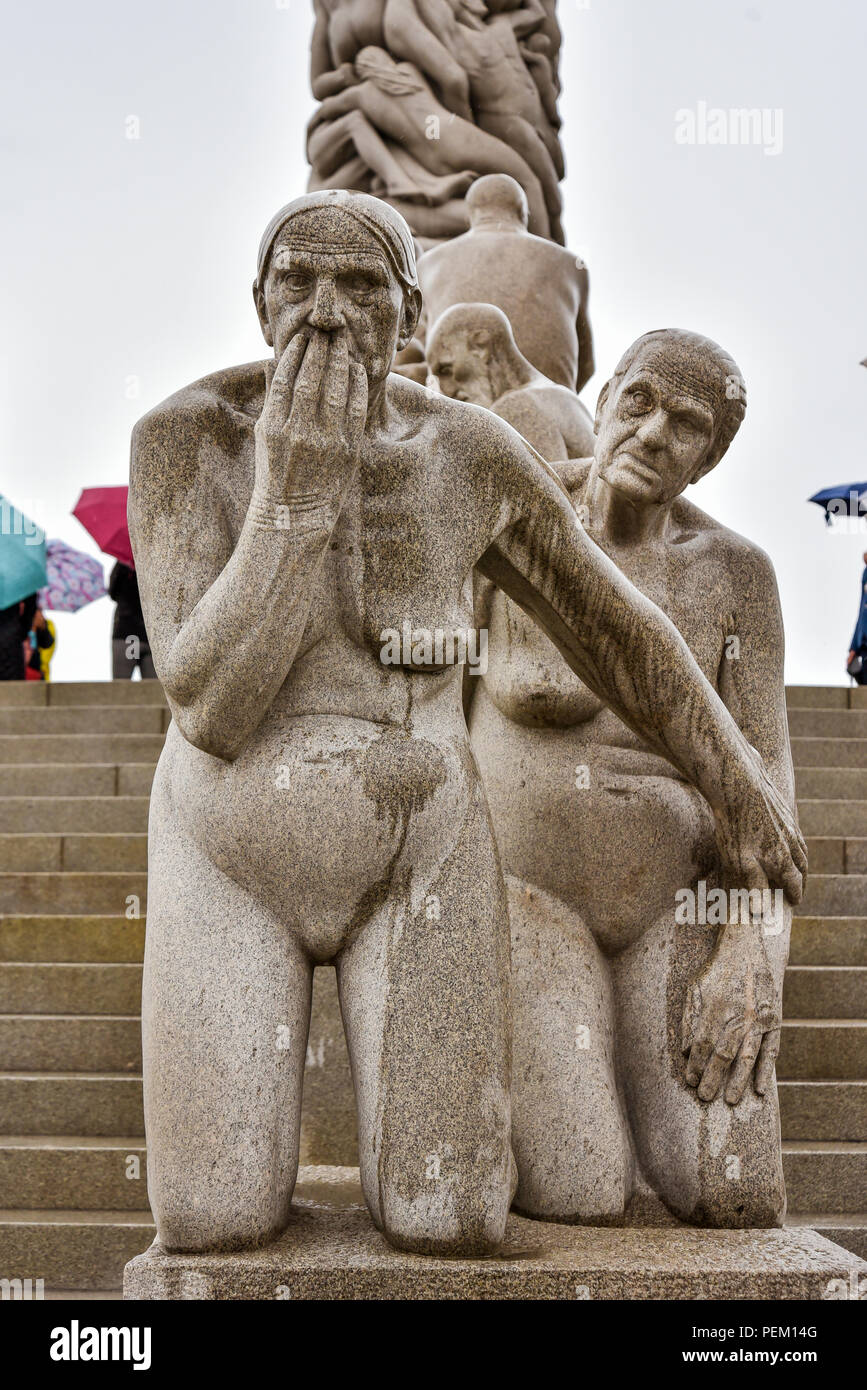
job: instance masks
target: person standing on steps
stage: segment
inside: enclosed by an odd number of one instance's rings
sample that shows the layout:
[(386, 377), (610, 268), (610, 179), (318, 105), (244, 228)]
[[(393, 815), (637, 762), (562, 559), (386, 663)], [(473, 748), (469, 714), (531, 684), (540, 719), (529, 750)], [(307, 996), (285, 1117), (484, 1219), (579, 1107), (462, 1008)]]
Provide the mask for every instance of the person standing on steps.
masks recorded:
[(23, 638), (21, 612), (21, 601), (0, 610), (0, 680), (24, 680)]
[(56, 631), (53, 623), (47, 619), (38, 601), (37, 595), (33, 595), (22, 603), (22, 611), (21, 624), (24, 631), (24, 654), (25, 668), (24, 679), (49, 681), (50, 663), (56, 649)]
[[(847, 669), (859, 685), (867, 685), (867, 551), (863, 556), (865, 568), (862, 574), (860, 607), (856, 625), (850, 645), (847, 661)], [(861, 657), (861, 664), (857, 671), (850, 670), (855, 659)]]
[(142, 679), (156, 679), (155, 671), (140, 601), (137, 577), (134, 569), (118, 561), (113, 567), (109, 581), (109, 595), (116, 605), (112, 634), (112, 679), (131, 679), (137, 665)]
[[(19, 680), (40, 678), (41, 672), (38, 654), (34, 671), (39, 673), (28, 677), (26, 673), (30, 665), (33, 653), (53, 645), (53, 635), (48, 632), (44, 617), (38, 608), (37, 595), (33, 594), (0, 611), (0, 680)], [(35, 634), (35, 647), (30, 640), (31, 629)]]

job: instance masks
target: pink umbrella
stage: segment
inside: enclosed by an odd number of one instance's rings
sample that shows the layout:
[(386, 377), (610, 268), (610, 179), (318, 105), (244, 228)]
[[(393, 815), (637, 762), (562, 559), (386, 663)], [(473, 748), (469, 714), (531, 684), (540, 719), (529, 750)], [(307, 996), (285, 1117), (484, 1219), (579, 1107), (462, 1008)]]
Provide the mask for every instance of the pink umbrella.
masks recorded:
[(127, 520), (127, 508), (128, 486), (89, 487), (83, 490), (72, 512), (103, 551), (131, 568), (135, 568), (129, 535)]

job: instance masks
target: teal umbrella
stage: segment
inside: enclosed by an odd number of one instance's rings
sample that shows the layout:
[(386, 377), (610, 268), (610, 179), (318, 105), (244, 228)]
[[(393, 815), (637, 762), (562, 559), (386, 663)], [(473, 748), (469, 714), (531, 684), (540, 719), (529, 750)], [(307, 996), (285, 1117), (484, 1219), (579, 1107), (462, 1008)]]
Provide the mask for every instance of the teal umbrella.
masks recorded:
[(45, 535), (41, 528), (27, 518), (4, 497), (0, 494), (0, 609), (6, 608), (35, 593), (47, 583)]

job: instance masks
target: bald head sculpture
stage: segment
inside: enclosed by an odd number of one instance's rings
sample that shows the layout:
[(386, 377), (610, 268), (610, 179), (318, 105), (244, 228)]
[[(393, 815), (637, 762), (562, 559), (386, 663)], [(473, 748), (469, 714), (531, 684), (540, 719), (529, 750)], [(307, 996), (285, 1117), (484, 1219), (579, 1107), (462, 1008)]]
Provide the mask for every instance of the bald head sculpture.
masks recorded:
[(510, 422), (547, 461), (585, 457), (592, 453), (593, 437), (590, 416), (574, 392), (548, 379), (531, 364), (517, 346), (509, 319), (498, 306), (479, 302), (455, 305), (444, 312), (430, 330), (427, 349), (427, 363), (443, 394), (457, 400), (482, 405)]
[(517, 347), (509, 320), (500, 308), (490, 304), (474, 303), (453, 306), (440, 317), (429, 333), (427, 360), (431, 373), (437, 378), (440, 390), (451, 398), (491, 407), (508, 390), (527, 385), (538, 374)]
[(516, 223), (526, 229), (528, 225), (528, 207), (525, 192), (516, 181), (507, 175), (491, 174), (476, 180), (471, 186), (465, 199), (471, 227), (491, 222)]

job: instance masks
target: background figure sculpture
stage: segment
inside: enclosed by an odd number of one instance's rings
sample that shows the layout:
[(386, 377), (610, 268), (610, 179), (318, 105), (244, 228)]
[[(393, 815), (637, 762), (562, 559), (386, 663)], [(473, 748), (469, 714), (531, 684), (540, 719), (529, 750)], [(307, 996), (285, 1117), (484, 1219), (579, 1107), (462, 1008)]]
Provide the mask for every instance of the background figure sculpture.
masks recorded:
[[(321, 106), (309, 128), (310, 188), (340, 187), (374, 193), (398, 207), (423, 245), (446, 240), (466, 230), (468, 223), (461, 197), (474, 176), (500, 172), (512, 174), (526, 191), (532, 232), (562, 242), (560, 181), (564, 174), (557, 107), (560, 33), (552, 0), (313, 0), (316, 19), (312, 43), (311, 88)], [(379, 51), (378, 63), (370, 64), (374, 49)]]
[(593, 337), (588, 313), (589, 274), (583, 262), (564, 248), (528, 232), (528, 209), (520, 186), (506, 174), (484, 175), (472, 185), (465, 200), (471, 227), (466, 233), (427, 252), (419, 261), (419, 277), (425, 301), (419, 337), (451, 306), (481, 301), (496, 305), (509, 319), (517, 346), (533, 367), (554, 382), (579, 393), (594, 373)]
[(445, 312), (428, 333), (427, 364), (443, 395), (484, 406), (511, 424), (543, 458), (550, 462), (591, 457), (594, 447), (593, 419), (574, 391), (555, 383), (536, 370), (517, 348), (509, 321), (500, 309), (488, 303), (457, 304)]

